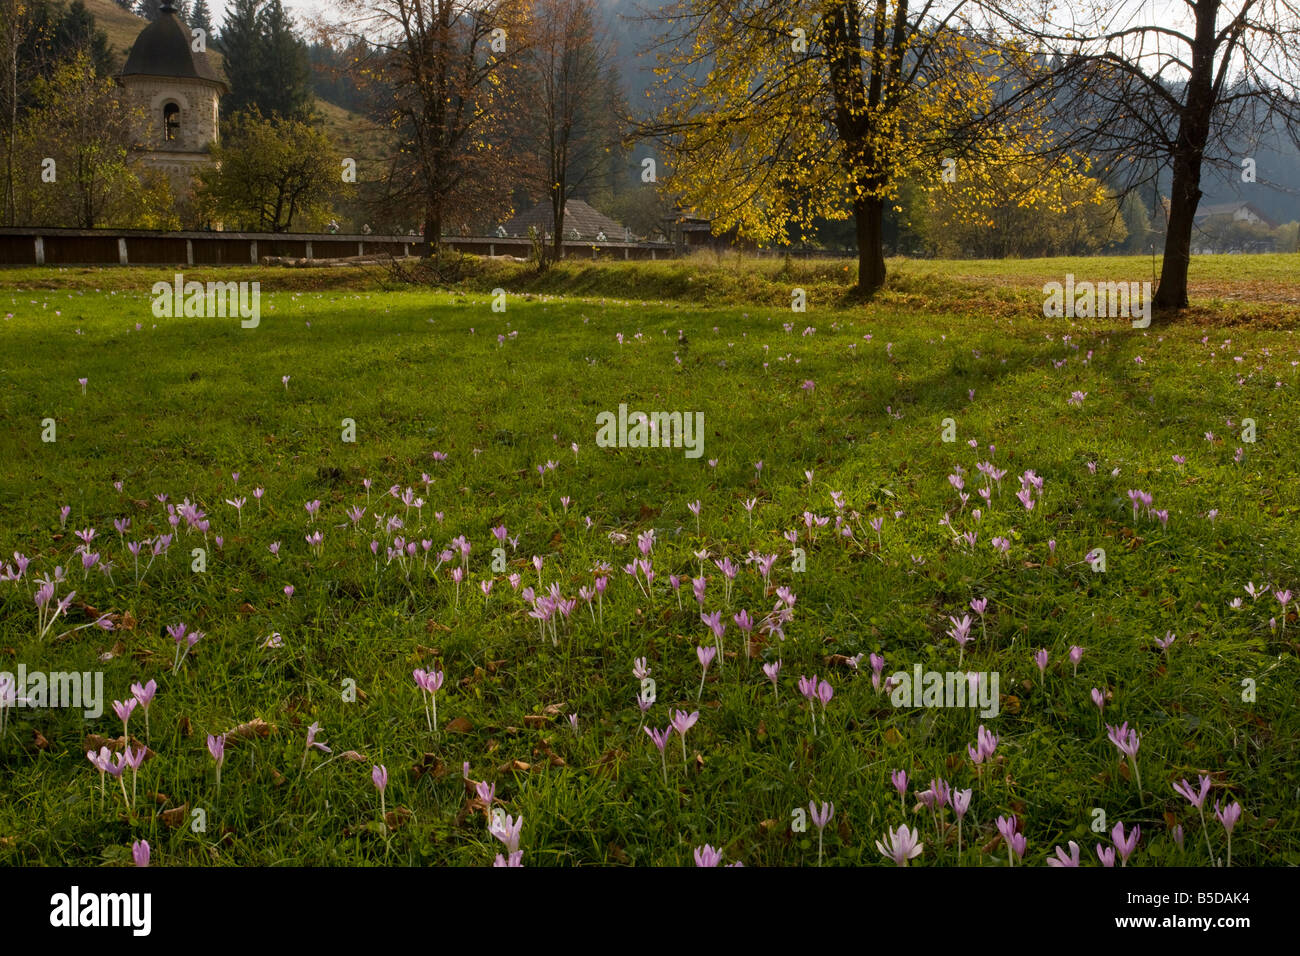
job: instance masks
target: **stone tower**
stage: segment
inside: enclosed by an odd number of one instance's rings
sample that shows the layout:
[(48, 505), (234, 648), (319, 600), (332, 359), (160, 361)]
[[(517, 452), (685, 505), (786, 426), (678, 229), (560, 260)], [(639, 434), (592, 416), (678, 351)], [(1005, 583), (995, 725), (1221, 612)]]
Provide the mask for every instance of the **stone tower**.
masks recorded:
[(119, 77), (129, 104), (144, 113), (144, 126), (138, 131), (134, 156), (169, 176), (174, 194), (181, 200), (192, 195), (192, 176), (211, 161), (207, 148), (218, 140), (219, 99), (229, 89), (206, 55), (207, 37), (197, 37), (177, 16), (170, 0), (164, 0), (156, 20), (139, 33)]

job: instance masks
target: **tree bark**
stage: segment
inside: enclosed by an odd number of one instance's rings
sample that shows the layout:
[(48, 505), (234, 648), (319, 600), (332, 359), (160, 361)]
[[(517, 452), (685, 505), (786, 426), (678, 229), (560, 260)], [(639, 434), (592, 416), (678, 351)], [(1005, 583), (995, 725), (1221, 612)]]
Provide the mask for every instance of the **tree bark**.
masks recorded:
[(868, 197), (854, 202), (855, 229), (858, 249), (859, 270), (857, 288), (868, 296), (883, 287), (886, 275), (883, 253), (883, 233), (884, 203), (882, 199)]
[(1188, 308), (1187, 284), (1195, 215), (1202, 193), (1199, 187), (1203, 160), (1215, 104), (1215, 53), (1220, 41), (1216, 36), (1216, 13), (1219, 3), (1207, 3), (1197, 8), (1197, 18), (1185, 104), (1180, 117), (1178, 134), (1173, 154), (1173, 176), (1161, 277), (1153, 301), (1153, 309), (1164, 311)]
[(563, 257), (563, 233), (565, 206), (565, 189), (561, 180), (560, 186), (553, 186), (551, 192), (551, 201), (553, 216), (553, 226), (554, 230), (551, 257), (553, 262), (559, 262)]
[(428, 258), (437, 258), (442, 230), (442, 210), (440, 204), (431, 199), (426, 204), (426, 210), (422, 231), (423, 235), (424, 255)]
[(1174, 173), (1161, 274), (1152, 305), (1157, 310), (1177, 310), (1187, 308), (1189, 304), (1187, 288), (1191, 249), (1191, 240), (1196, 209), (1202, 194), (1199, 188), (1200, 171), (1199, 163), (1192, 163), (1180, 156), (1174, 163)]

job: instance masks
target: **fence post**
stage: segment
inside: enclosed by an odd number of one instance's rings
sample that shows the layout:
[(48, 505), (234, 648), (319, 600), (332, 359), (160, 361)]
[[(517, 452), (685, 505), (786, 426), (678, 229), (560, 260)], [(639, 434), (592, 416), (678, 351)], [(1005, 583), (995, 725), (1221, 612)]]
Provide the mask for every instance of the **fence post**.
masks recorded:
[(119, 264), (124, 266), (129, 264), (126, 239), (123, 237), (119, 237), (117, 241), (118, 246)]
[(186, 247), (187, 265), (192, 266), (194, 262), (193, 244), (191, 239), (186, 239)]
[(309, 260), (313, 259), (313, 246), (311, 240), (306, 240), (306, 258)]
[(252, 240), (250, 247), (250, 262), (254, 265), (258, 264), (258, 245), (256, 240)]
[(35, 237), (35, 264), (42, 267), (45, 263), (45, 253), (43, 237), (39, 235)]

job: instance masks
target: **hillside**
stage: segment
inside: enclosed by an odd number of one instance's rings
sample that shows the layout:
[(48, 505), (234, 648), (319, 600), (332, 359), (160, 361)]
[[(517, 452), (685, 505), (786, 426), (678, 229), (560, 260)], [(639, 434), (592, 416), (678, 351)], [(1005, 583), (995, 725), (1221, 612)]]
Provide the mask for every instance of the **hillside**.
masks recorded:
[[(139, 34), (147, 26), (147, 21), (123, 9), (111, 0), (83, 0), (88, 10), (95, 18), (97, 26), (106, 33), (118, 67), (120, 68)], [(209, 59), (224, 77), (224, 63), (221, 54), (210, 48), (208, 54)]]
[[(382, 130), (366, 118), (318, 98), (316, 106), (323, 119), (325, 128), (344, 154), (362, 160), (378, 158), (387, 152), (382, 147)], [(99, 28), (107, 34), (116, 64), (120, 68), (140, 32), (147, 25), (147, 21), (123, 9), (111, 0), (83, 0), (96, 21)], [(208, 58), (224, 77), (224, 63), (220, 53), (210, 47)]]

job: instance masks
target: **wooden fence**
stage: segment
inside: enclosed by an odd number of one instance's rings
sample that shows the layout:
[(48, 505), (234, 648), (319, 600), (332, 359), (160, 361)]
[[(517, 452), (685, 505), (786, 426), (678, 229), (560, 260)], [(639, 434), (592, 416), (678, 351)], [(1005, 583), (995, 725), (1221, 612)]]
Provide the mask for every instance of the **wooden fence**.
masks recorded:
[[(265, 256), (322, 259), (369, 255), (418, 256), (422, 242), (417, 236), (234, 233), (226, 232), (162, 232), (131, 230), (86, 230), (0, 227), (0, 265), (23, 266), (117, 265), (189, 265), (193, 266), (258, 264)], [(566, 259), (670, 259), (677, 253), (672, 244), (651, 242), (564, 242)], [(532, 246), (527, 238), (473, 237), (444, 237), (442, 244), (462, 252), (481, 255), (527, 257)]]

